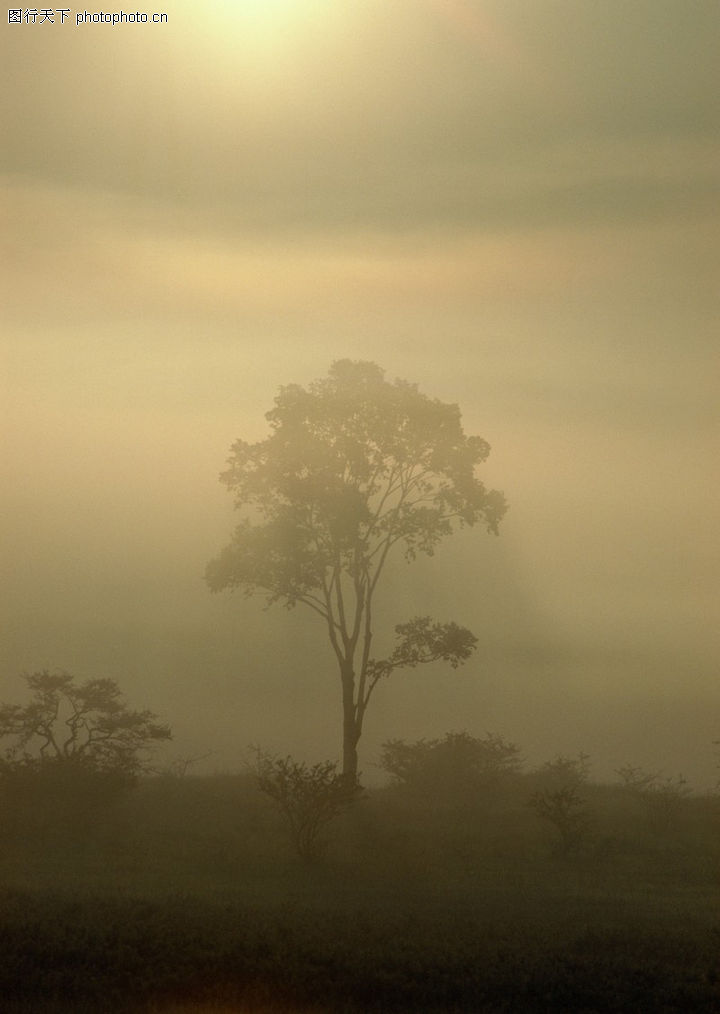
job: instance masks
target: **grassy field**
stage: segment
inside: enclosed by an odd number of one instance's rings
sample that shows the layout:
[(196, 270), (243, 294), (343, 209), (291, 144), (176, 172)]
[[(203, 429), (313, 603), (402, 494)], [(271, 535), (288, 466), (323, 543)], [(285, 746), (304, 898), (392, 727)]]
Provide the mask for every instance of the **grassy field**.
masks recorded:
[(554, 827), (538, 819), (526, 802), (533, 785), (522, 775), (486, 798), (429, 797), (396, 787), (374, 790), (332, 825), (328, 850), (321, 862), (305, 863), (294, 856), (281, 819), (247, 776), (154, 778), (102, 807), (27, 805), (5, 813), (0, 864), (0, 1009), (11, 1014), (135, 1012), (139, 1014), (333, 1012), (641, 1012), (720, 1011), (720, 816), (717, 798), (686, 798), (663, 814), (615, 788), (589, 785), (584, 789), (593, 822), (576, 854), (557, 853)]

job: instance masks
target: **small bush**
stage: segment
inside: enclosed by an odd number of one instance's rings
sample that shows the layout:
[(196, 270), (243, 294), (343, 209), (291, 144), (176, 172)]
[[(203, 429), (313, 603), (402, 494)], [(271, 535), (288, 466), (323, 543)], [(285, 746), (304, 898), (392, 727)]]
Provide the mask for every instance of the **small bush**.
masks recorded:
[(589, 812), (585, 801), (574, 787), (566, 786), (553, 791), (547, 790), (535, 793), (528, 802), (538, 817), (553, 824), (561, 836), (557, 852), (566, 855), (577, 852), (584, 845), (590, 822)]
[(557, 850), (562, 856), (578, 852), (585, 845), (591, 821), (586, 801), (580, 791), (587, 780), (590, 768), (588, 755), (581, 753), (575, 758), (559, 755), (553, 760), (546, 763), (536, 774), (536, 779), (540, 786), (527, 802), (539, 818), (552, 824), (560, 834)]
[(664, 776), (659, 772), (646, 772), (643, 768), (627, 765), (617, 770), (624, 791), (644, 805), (650, 826), (656, 834), (664, 836), (679, 824), (686, 799), (692, 794), (686, 778), (682, 775), (672, 776)]
[(256, 749), (255, 771), (260, 789), (274, 801), (285, 818), (290, 831), (294, 848), (302, 860), (313, 860), (321, 855), (327, 844), (320, 834), (330, 822), (357, 799), (362, 791), (358, 784), (349, 782), (337, 773), (337, 763), (329, 761), (320, 762), (311, 766), (294, 761), (291, 757), (275, 757)]

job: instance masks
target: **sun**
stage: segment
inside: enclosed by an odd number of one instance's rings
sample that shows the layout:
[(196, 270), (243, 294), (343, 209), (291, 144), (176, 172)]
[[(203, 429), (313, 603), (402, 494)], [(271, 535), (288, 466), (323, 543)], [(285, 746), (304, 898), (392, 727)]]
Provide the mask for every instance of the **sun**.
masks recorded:
[[(256, 0), (210, 0), (202, 6), (202, 33), (214, 37), (219, 48), (237, 46), (245, 53), (254, 51), (273, 58), (303, 46), (310, 37), (323, 33), (329, 22), (336, 18), (336, 0)], [(197, 10), (193, 10), (191, 17), (197, 18)]]
[(317, 45), (325, 45), (332, 34), (331, 26), (339, 21), (338, 0), (207, 0), (203, 3), (193, 0), (177, 0), (177, 10), (188, 34), (192, 34), (194, 55), (203, 54), (203, 62), (207, 56), (205, 74), (224, 76), (240, 71), (244, 74), (257, 74), (264, 78), (281, 75), (295, 61), (307, 58)]

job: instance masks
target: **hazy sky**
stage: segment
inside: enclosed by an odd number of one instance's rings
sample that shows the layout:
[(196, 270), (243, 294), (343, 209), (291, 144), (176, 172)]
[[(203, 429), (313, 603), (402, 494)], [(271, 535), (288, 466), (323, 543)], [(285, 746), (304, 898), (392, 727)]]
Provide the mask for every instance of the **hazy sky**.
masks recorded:
[(20, 695), (19, 672), (46, 667), (117, 678), (136, 704), (152, 706), (175, 726), (177, 755), (215, 749), (215, 766), (233, 767), (250, 741), (312, 757), (338, 756), (340, 728), (337, 678), (311, 614), (263, 613), (259, 605), (207, 593), (201, 574), (235, 523), (228, 495), (216, 480), (234, 438), (260, 439), (278, 386), (320, 377), (337, 357), (364, 358), (462, 408), (466, 432), (482, 434), (494, 448), (485, 475), (511, 502), (499, 539), (468, 533), (413, 572), (398, 566), (387, 594), (387, 628), (419, 611), (465, 622), (480, 637), (481, 649), (464, 670), (401, 674), (375, 697), (366, 725), (361, 767), (369, 772), (382, 740), (490, 730), (518, 742), (535, 764), (559, 752), (589, 751), (599, 777), (628, 762), (685, 773), (702, 786), (716, 778), (712, 741), (720, 738), (717, 330), (720, 284), (720, 5), (710, 0), (168, 0), (166, 24), (74, 24), (4, 24), (0, 31), (2, 135), (2, 611), (0, 700)]

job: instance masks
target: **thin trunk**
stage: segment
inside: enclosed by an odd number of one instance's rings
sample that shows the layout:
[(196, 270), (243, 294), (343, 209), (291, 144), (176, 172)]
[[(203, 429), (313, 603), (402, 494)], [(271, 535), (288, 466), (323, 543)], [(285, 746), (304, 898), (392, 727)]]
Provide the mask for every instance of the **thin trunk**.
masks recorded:
[(341, 668), (343, 716), (343, 760), (342, 775), (348, 782), (357, 783), (358, 770), (357, 744), (359, 739), (359, 732), (355, 710), (355, 678), (352, 663), (345, 663)]

